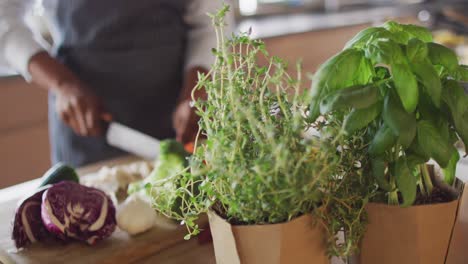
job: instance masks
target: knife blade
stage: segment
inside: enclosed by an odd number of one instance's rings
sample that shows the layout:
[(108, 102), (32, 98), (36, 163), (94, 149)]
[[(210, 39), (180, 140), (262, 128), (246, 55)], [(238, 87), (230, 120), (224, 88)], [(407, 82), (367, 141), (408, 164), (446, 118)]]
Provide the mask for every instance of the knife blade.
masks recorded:
[(106, 135), (106, 140), (108, 144), (112, 146), (144, 158), (150, 160), (156, 159), (159, 154), (159, 147), (160, 141), (148, 135), (119, 123), (115, 122), (110, 122)]

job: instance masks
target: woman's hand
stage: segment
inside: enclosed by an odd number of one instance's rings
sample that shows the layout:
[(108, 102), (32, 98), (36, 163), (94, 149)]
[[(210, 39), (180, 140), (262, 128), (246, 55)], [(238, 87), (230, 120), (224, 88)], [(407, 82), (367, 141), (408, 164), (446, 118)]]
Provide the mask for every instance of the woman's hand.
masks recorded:
[(40, 86), (52, 91), (56, 96), (56, 110), (64, 123), (71, 127), (76, 134), (83, 136), (95, 136), (102, 135), (103, 131), (102, 122), (103, 117), (110, 119), (109, 114), (104, 113), (101, 101), (97, 97), (84, 83), (80, 81), (78, 77), (66, 67), (50, 56), (45, 52), (40, 52), (31, 58), (29, 64), (29, 71), (32, 77), (32, 81)]
[[(195, 141), (196, 136), (198, 132), (198, 123), (199, 117), (195, 112), (195, 108), (191, 107), (191, 103), (192, 99), (191, 94), (193, 89), (196, 85), (198, 80), (198, 72), (207, 73), (206, 69), (199, 67), (195, 67), (188, 70), (186, 76), (185, 75), (184, 87), (179, 97), (179, 101), (176, 107), (173, 117), (173, 126), (176, 132), (176, 139), (180, 142), (184, 144)], [(197, 90), (195, 93), (195, 98), (204, 98), (207, 96), (203, 90)]]
[(82, 136), (98, 136), (103, 134), (102, 117), (104, 114), (102, 110), (102, 105), (99, 99), (83, 84), (79, 81), (75, 81), (68, 83), (63, 83), (56, 93), (56, 110), (63, 122), (72, 128), (75, 133)]

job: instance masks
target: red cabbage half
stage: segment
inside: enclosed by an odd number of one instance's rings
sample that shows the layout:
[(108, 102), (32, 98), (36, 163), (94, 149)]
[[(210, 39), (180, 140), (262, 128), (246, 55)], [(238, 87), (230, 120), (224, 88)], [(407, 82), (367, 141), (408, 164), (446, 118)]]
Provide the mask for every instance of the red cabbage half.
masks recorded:
[(42, 240), (48, 236), (48, 233), (43, 224), (41, 217), (41, 208), (42, 196), (45, 191), (51, 186), (47, 185), (37, 190), (33, 195), (26, 198), (19, 202), (19, 204), (16, 210), (13, 226), (12, 239), (14, 240), (16, 248), (21, 248), (26, 246), (29, 244)]
[(63, 240), (67, 240), (71, 238), (85, 242), (91, 245), (111, 235), (116, 227), (115, 208), (110, 198), (103, 192), (97, 189), (80, 185), (74, 182), (68, 181), (64, 181), (54, 185), (43, 193), (42, 200), (41, 214), (43, 222), (47, 230)]

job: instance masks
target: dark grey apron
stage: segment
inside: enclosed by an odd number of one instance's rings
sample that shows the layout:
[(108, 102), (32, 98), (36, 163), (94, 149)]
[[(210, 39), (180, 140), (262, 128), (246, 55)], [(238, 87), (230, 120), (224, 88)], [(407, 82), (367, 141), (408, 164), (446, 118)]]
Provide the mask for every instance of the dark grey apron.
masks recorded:
[[(182, 78), (187, 27), (183, 19), (188, 0), (58, 0), (56, 22), (63, 37), (56, 52), (56, 57), (73, 71), (103, 100), (105, 108), (111, 113), (116, 121), (160, 139), (174, 136), (171, 118), (182, 83)], [(125, 153), (108, 145), (103, 137), (96, 138), (80, 137), (61, 121), (55, 110), (55, 95), (49, 94), (49, 120), (53, 162), (64, 162), (77, 166), (115, 157)]]

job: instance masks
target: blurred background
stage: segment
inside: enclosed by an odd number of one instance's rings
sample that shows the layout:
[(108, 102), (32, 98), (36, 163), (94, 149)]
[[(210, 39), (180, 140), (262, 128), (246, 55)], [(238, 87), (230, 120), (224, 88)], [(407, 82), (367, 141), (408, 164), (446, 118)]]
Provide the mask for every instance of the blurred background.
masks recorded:
[[(347, 40), (359, 31), (371, 25), (377, 25), (391, 19), (399, 22), (420, 24), (428, 27), (434, 32), (435, 40), (456, 50), (464, 64), (468, 64), (468, 1), (425, 0), (236, 0), (233, 4), (235, 8), (237, 30), (242, 31), (252, 30), (252, 37), (264, 39), (271, 54), (281, 57), (292, 63), (301, 58), (305, 72), (313, 73), (319, 65), (342, 48)], [(0, 188), (40, 177), (50, 166), (47, 120), (47, 95), (45, 91), (27, 83), (20, 77), (4, 69), (0, 69), (0, 166), (2, 170), (0, 181)], [(47, 27), (44, 22), (41, 1), (37, 0), (36, 8), (28, 16), (28, 23), (46, 38), (50, 39)]]

